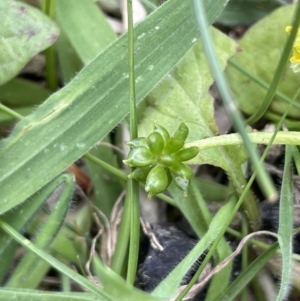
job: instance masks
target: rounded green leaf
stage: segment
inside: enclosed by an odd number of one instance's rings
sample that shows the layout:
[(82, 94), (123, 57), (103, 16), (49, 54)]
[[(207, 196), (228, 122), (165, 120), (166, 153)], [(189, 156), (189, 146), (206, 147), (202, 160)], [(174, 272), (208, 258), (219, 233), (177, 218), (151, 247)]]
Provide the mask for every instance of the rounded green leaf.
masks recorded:
[(146, 182), (145, 189), (148, 193), (148, 197), (151, 198), (152, 196), (157, 194), (161, 192), (167, 188), (170, 182), (169, 177), (167, 173), (165, 168), (162, 165), (158, 164), (150, 171), (147, 177)]
[(58, 27), (45, 15), (41, 11), (21, 2), (13, 1), (0, 1), (0, 18), (1, 22), (0, 31), (0, 84), (3, 84), (18, 74), (18, 73), (29, 61), (32, 57), (52, 45), (57, 40), (59, 33)]
[(154, 158), (152, 154), (148, 148), (142, 147), (137, 147), (139, 148), (135, 148), (131, 149), (126, 160), (123, 160), (124, 163), (132, 167), (139, 167), (146, 166), (150, 165), (154, 163)]
[[(232, 61), (240, 66), (245, 67), (247, 71), (265, 82), (265, 83), (270, 84), (272, 80), (285, 43), (289, 36), (285, 31), (285, 27), (292, 24), (293, 15), (295, 11), (295, 5), (287, 5), (276, 10), (252, 26), (245, 34), (239, 42), (243, 51), (235, 55)], [(266, 90), (238, 70), (234, 67), (230, 65), (226, 72), (236, 100), (240, 109), (248, 115), (252, 115), (260, 106), (266, 94)], [(278, 86), (277, 91), (292, 99), (299, 86), (299, 74), (295, 74), (290, 67), (289, 62)], [(281, 116), (285, 111), (289, 104), (275, 95), (271, 104), (267, 111)], [(300, 118), (300, 98), (298, 97), (297, 104), (289, 111), (288, 116), (297, 120)]]
[(156, 132), (152, 132), (148, 137), (147, 142), (150, 150), (154, 156), (159, 156), (162, 152), (164, 148), (164, 142), (163, 138), (160, 133)]

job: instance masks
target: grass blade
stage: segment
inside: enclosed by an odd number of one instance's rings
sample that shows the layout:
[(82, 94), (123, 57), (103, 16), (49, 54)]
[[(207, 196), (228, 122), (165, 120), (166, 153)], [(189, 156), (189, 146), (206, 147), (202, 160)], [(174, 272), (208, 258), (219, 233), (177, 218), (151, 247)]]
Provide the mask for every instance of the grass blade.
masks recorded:
[[(56, 176), (85, 153), (117, 125), (129, 112), (126, 100), (128, 99), (127, 82), (127, 68), (125, 46), (127, 42), (127, 35), (123, 35), (82, 70), (66, 87), (55, 93), (42, 105), (34, 112), (17, 124), (10, 137), (0, 142), (0, 184), (2, 200), (0, 207), (0, 214), (5, 212), (22, 202)], [(141, 101), (166, 73), (172, 68), (191, 46), (197, 30), (188, 1), (172, 0), (167, 2), (136, 26), (136, 49), (137, 49), (135, 70), (137, 80), (136, 85), (137, 103)], [(209, 21), (213, 21), (221, 10), (225, 1), (206, 2)]]
[(75, 0), (71, 1), (65, 0), (58, 0), (56, 3), (56, 19), (76, 51), (82, 61), (86, 64), (92, 61), (95, 57), (99, 53), (110, 44), (115, 41), (117, 37), (116, 35), (106, 20), (105, 16), (94, 1), (88, 0)]
[[(70, 173), (61, 175), (63, 190), (57, 202), (50, 215), (42, 227), (36, 235), (35, 244), (38, 247), (45, 250), (49, 248), (56, 236), (63, 223), (71, 203), (75, 187), (75, 180), (74, 175)], [(30, 288), (36, 288), (44, 276), (48, 269), (48, 265), (44, 265), (45, 262), (35, 254), (31, 252), (27, 252), (22, 258), (13, 272), (6, 285), (7, 287)]]
[(236, 280), (229, 286), (228, 286), (226, 290), (220, 294), (218, 298), (214, 300), (216, 301), (229, 301), (234, 300), (235, 297), (241, 293), (241, 292), (246, 286), (253, 278), (266, 264), (275, 254), (278, 247), (278, 243), (275, 243), (254, 261), (250, 264), (246, 270), (242, 272)]
[(280, 289), (276, 301), (280, 301), (285, 299), (288, 295), (290, 288), (291, 283), (292, 259), (292, 247), (293, 225), (293, 189), (292, 170), (291, 166), (292, 152), (292, 147), (287, 145), (285, 151), (285, 163), (283, 176), (280, 197), (279, 218), (279, 222), (278, 239), (282, 254), (282, 271), (280, 285)]
[(12, 227), (2, 220), (0, 220), (0, 227), (22, 245), (29, 250), (33, 252), (38, 256), (42, 258), (59, 271), (63, 273), (84, 287), (88, 290), (93, 293), (102, 300), (109, 301), (113, 300), (100, 288), (93, 283), (88, 280), (57, 260), (57, 259), (53, 257), (44, 251), (38, 248), (30, 241), (13, 229)]

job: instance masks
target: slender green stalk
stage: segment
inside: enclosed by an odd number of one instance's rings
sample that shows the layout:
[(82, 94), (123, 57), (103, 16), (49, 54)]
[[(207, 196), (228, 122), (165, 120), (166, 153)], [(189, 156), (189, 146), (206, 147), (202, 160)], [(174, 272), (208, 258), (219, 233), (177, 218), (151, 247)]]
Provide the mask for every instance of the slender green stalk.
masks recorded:
[[(219, 295), (220, 296), (213, 301), (230, 300), (235, 300), (235, 298), (240, 292), (255, 276), (262, 268), (262, 267), (266, 265), (274, 255), (275, 254), (278, 247), (278, 243), (277, 242), (272, 245), (258, 257), (248, 266), (247, 270), (243, 271), (239, 276), (236, 281), (232, 282), (226, 289), (226, 290)], [(226, 296), (226, 298), (223, 297)]]
[(300, 174), (300, 154), (298, 148), (295, 146), (292, 147), (292, 148), (294, 163), (295, 161), (295, 166), (297, 171), (298, 177)]
[[(259, 240), (252, 238), (253, 239), (249, 239), (248, 243), (252, 245), (254, 244), (255, 245), (260, 248), (264, 250), (267, 250), (270, 246), (270, 245)], [(228, 227), (226, 230), (227, 233), (239, 239), (243, 239), (244, 236), (239, 232), (233, 229)], [(296, 254), (293, 254), (293, 259), (300, 262), (300, 255)], [(279, 247), (278, 250), (277, 249), (276, 254), (283, 255)], [(293, 235), (297, 234), (295, 232), (296, 229), (294, 229)]]
[(87, 159), (103, 168), (107, 171), (123, 180), (127, 180), (127, 176), (126, 173), (100, 159), (93, 155), (89, 153), (87, 153), (83, 156)]
[(142, 3), (149, 8), (153, 10), (155, 10), (159, 7), (158, 6), (151, 2), (152, 1), (146, 0), (141, 0)]
[[(285, 121), (285, 126), (291, 130), (295, 130), (299, 131), (300, 129), (300, 124), (298, 120), (294, 120), (290, 119), (287, 118)], [(281, 118), (281, 115), (279, 115), (275, 113), (269, 112), (267, 111), (264, 116), (267, 119), (273, 122), (273, 123), (277, 123)]]
[(277, 87), (280, 81), (287, 63), (289, 59), (290, 53), (296, 36), (300, 22), (300, 1), (295, 12), (295, 16), (293, 24), (293, 28), (289, 37), (286, 43), (279, 62), (276, 69), (275, 73), (269, 88), (261, 105), (257, 110), (247, 121), (250, 124), (254, 123), (262, 117), (267, 110), (276, 92)]
[[(137, 181), (129, 178), (128, 183), (128, 198), (125, 199), (131, 204), (128, 207), (130, 211), (130, 236), (129, 253), (127, 273), (127, 283), (134, 284), (138, 262), (139, 245), (140, 227), (140, 220), (139, 189), (139, 185)], [(130, 116), (130, 136), (131, 140), (132, 140), (138, 137), (137, 119), (136, 107), (135, 86), (134, 59), (134, 38), (133, 19), (132, 0), (127, 0), (128, 33), (128, 54), (129, 76), (129, 94)], [(125, 201), (125, 206), (124, 210), (127, 210), (127, 206)]]
[(273, 200), (273, 201), (277, 199), (277, 191), (270, 177), (264, 169), (262, 164), (259, 160), (258, 155), (245, 130), (245, 124), (241, 116), (234, 103), (230, 92), (223, 73), (220, 67), (213, 44), (211, 37), (208, 30), (208, 24), (203, 2), (197, 0), (193, 0), (197, 21), (205, 52), (209, 62), (213, 76), (214, 77), (225, 106), (233, 121), (233, 124), (235, 128), (240, 134), (243, 140), (244, 144), (255, 170), (256, 170), (259, 184), (261, 189), (268, 200)]
[[(186, 147), (194, 146), (198, 147), (200, 151), (206, 149), (217, 147), (228, 146), (239, 145), (243, 144), (243, 141), (239, 134), (233, 133), (235, 134), (229, 134), (220, 136), (216, 136), (196, 141), (186, 144)], [(279, 144), (300, 145), (300, 137), (298, 131), (294, 131), (288, 132), (281, 131), (277, 133), (277, 134), (273, 142), (275, 144)], [(257, 144), (269, 144), (273, 134), (269, 132), (257, 132), (253, 133), (249, 133), (248, 136), (252, 143)], [(196, 158), (189, 161), (191, 164), (196, 163), (198, 159)], [(281, 120), (277, 120), (278, 123)]]
[(285, 149), (285, 161), (280, 197), (279, 220), (278, 240), (282, 254), (282, 268), (280, 284), (280, 289), (276, 299), (276, 301), (280, 301), (286, 299), (290, 291), (291, 284), (292, 270), (292, 253), (293, 218), (293, 185), (291, 164), (292, 152), (291, 146), (287, 145)]
[(111, 269), (117, 273), (118, 275), (122, 275), (127, 262), (126, 260), (128, 256), (128, 245), (130, 237), (130, 200), (127, 200), (128, 196), (126, 196), (124, 204), (124, 207), (121, 221), (118, 233), (118, 239), (116, 243), (115, 251), (113, 255), (111, 265)]
[(0, 103), (0, 110), (6, 113), (14, 118), (18, 120), (20, 120), (24, 117), (23, 116), (11, 109), (4, 105)]
[(62, 284), (62, 291), (65, 292), (71, 292), (71, 282), (70, 278), (65, 275), (66, 274), (60, 273), (61, 280)]
[[(247, 269), (248, 263), (248, 243), (247, 243), (243, 246), (242, 253), (242, 264), (241, 262), (242, 268), (241, 266), (242, 271), (245, 271)], [(247, 218), (244, 212), (242, 215), (242, 237), (246, 237), (248, 234), (248, 227)], [(241, 292), (241, 301), (246, 301), (247, 299), (247, 291), (245, 287)]]
[[(266, 82), (249, 71), (235, 61), (231, 59), (229, 61), (228, 59), (229, 66), (230, 65), (248, 77), (250, 80), (266, 90), (268, 90), (270, 89), (270, 85)], [(275, 93), (274, 95), (287, 103), (291, 103), (292, 101), (292, 99), (288, 97), (283, 93), (282, 93), (279, 91), (275, 91)], [(299, 103), (295, 103), (294, 106), (300, 109), (300, 105)]]
[[(49, 88), (50, 89), (54, 91), (58, 88), (57, 76), (56, 55), (55, 47), (53, 46), (52, 46), (45, 50), (46, 66), (46, 78), (47, 84)], [(43, 12), (49, 16), (52, 20), (54, 18), (55, 8), (55, 4), (56, 0), (46, 0), (42, 1), (42, 8)]]

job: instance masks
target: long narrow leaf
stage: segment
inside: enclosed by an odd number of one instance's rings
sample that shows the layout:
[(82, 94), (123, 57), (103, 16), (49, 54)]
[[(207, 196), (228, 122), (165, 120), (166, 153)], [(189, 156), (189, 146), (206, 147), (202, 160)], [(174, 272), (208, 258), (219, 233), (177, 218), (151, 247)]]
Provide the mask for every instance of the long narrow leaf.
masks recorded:
[(114, 301), (118, 300), (119, 301), (131, 301), (135, 300), (148, 301), (165, 301), (166, 299), (159, 296), (153, 296), (135, 288), (127, 283), (126, 283), (124, 279), (108, 267), (103, 264), (96, 254), (93, 259), (94, 266), (95, 268), (96, 274), (103, 285), (106, 292), (112, 297)]
[[(54, 94), (32, 114), (24, 119), (17, 125), (9, 138), (0, 143), (0, 183), (1, 195), (0, 214), (18, 205), (60, 173), (69, 165), (81, 156), (100, 140), (128, 114), (127, 100), (128, 96), (127, 86), (128, 80), (126, 57), (126, 47), (127, 35), (123, 35), (78, 74), (66, 87)], [(192, 15), (189, 1), (172, 0), (165, 3), (145, 20), (136, 26), (136, 80), (137, 102), (141, 101), (159, 81), (178, 61), (192, 45), (197, 35), (197, 28)], [(209, 21), (213, 21), (221, 10), (226, 0), (212, 1), (207, 0), (206, 4)]]
[(232, 199), (223, 206), (221, 208), (215, 216), (210, 224), (209, 228), (207, 232), (196, 245), (189, 253), (172, 271), (154, 290), (152, 294), (158, 296), (169, 298), (174, 294), (180, 283), (183, 277), (199, 257), (212, 243), (218, 235), (221, 230), (222, 230), (222, 226), (227, 217), (232, 211), (235, 204), (234, 200)]
[(279, 222), (278, 239), (282, 254), (282, 271), (281, 275), (280, 288), (276, 301), (280, 301), (285, 299), (288, 295), (290, 288), (291, 283), (292, 259), (292, 247), (293, 225), (293, 185), (291, 164), (292, 152), (292, 147), (287, 145), (285, 153), (285, 163), (280, 196), (279, 218)]
[(218, 298), (214, 300), (217, 301), (228, 301), (235, 300), (234, 298), (240, 293), (253, 278), (266, 264), (275, 254), (278, 247), (278, 246), (277, 242), (269, 248), (253, 262), (250, 264), (246, 270), (242, 272), (239, 276), (231, 285), (227, 287), (226, 291), (220, 293)]
[(94, 59), (96, 55), (100, 53), (102, 49), (107, 47), (107, 45), (113, 42), (117, 37), (105, 18), (105, 17), (95, 2), (90, 0), (75, 0), (71, 1), (67, 0), (56, 1), (56, 17), (59, 24), (64, 31), (80, 58), (85, 64)]
[[(28, 223), (32, 217), (39, 209), (44, 202), (51, 194), (55, 189), (58, 186), (64, 181), (64, 175), (61, 175), (53, 180), (35, 194), (26, 202), (19, 206), (17, 211), (10, 211), (3, 215), (2, 219), (7, 222), (17, 231), (22, 233)], [(11, 236), (6, 233), (1, 229), (0, 232), (0, 256), (2, 261), (1, 265), (0, 274), (0, 281), (6, 276), (7, 271), (15, 253), (15, 251), (18, 245)]]
[[(69, 208), (74, 191), (75, 185), (75, 179), (74, 175), (70, 173), (62, 174), (63, 184), (63, 190), (54, 207), (50, 215), (42, 227), (37, 234), (34, 242), (36, 246), (45, 250), (49, 248), (59, 230), (63, 223)], [(27, 252), (14, 270), (6, 286), (8, 287), (29, 288), (36, 288), (44, 276), (48, 269), (47, 264), (45, 267), (44, 261), (31, 252)]]
[(37, 255), (42, 258), (55, 268), (69, 277), (84, 287), (88, 290), (93, 293), (102, 300), (109, 301), (113, 300), (99, 287), (71, 269), (57, 260), (57, 259), (53, 257), (44, 251), (36, 247), (34, 244), (14, 230), (12, 227), (2, 220), (0, 220), (0, 226), (4, 231), (10, 235), (17, 241), (25, 247)]
[(24, 289), (19, 289), (16, 288), (12, 289), (0, 289), (0, 301), (15, 301), (17, 296), (17, 301), (29, 301), (27, 300), (34, 301), (100, 301), (105, 299), (99, 299), (99, 297), (89, 293), (72, 293), (50, 292), (40, 291), (36, 290)]

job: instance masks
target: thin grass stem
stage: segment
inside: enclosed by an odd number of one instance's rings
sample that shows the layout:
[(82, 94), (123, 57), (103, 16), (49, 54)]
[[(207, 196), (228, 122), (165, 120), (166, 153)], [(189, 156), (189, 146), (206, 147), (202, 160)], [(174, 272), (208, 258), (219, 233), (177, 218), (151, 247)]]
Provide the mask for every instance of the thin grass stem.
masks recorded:
[[(125, 206), (124, 210), (130, 210), (130, 231), (129, 252), (127, 272), (127, 279), (126, 279), (129, 284), (134, 284), (137, 269), (138, 261), (139, 248), (140, 226), (140, 216), (139, 193), (139, 186), (138, 181), (129, 178), (128, 183), (128, 193), (125, 200)], [(137, 119), (136, 107), (135, 84), (134, 61), (134, 39), (133, 16), (132, 0), (127, 0), (127, 8), (128, 30), (128, 54), (129, 76), (129, 94), (130, 116), (130, 136), (131, 140), (132, 140), (138, 137)], [(128, 205), (126, 204), (128, 201)]]

